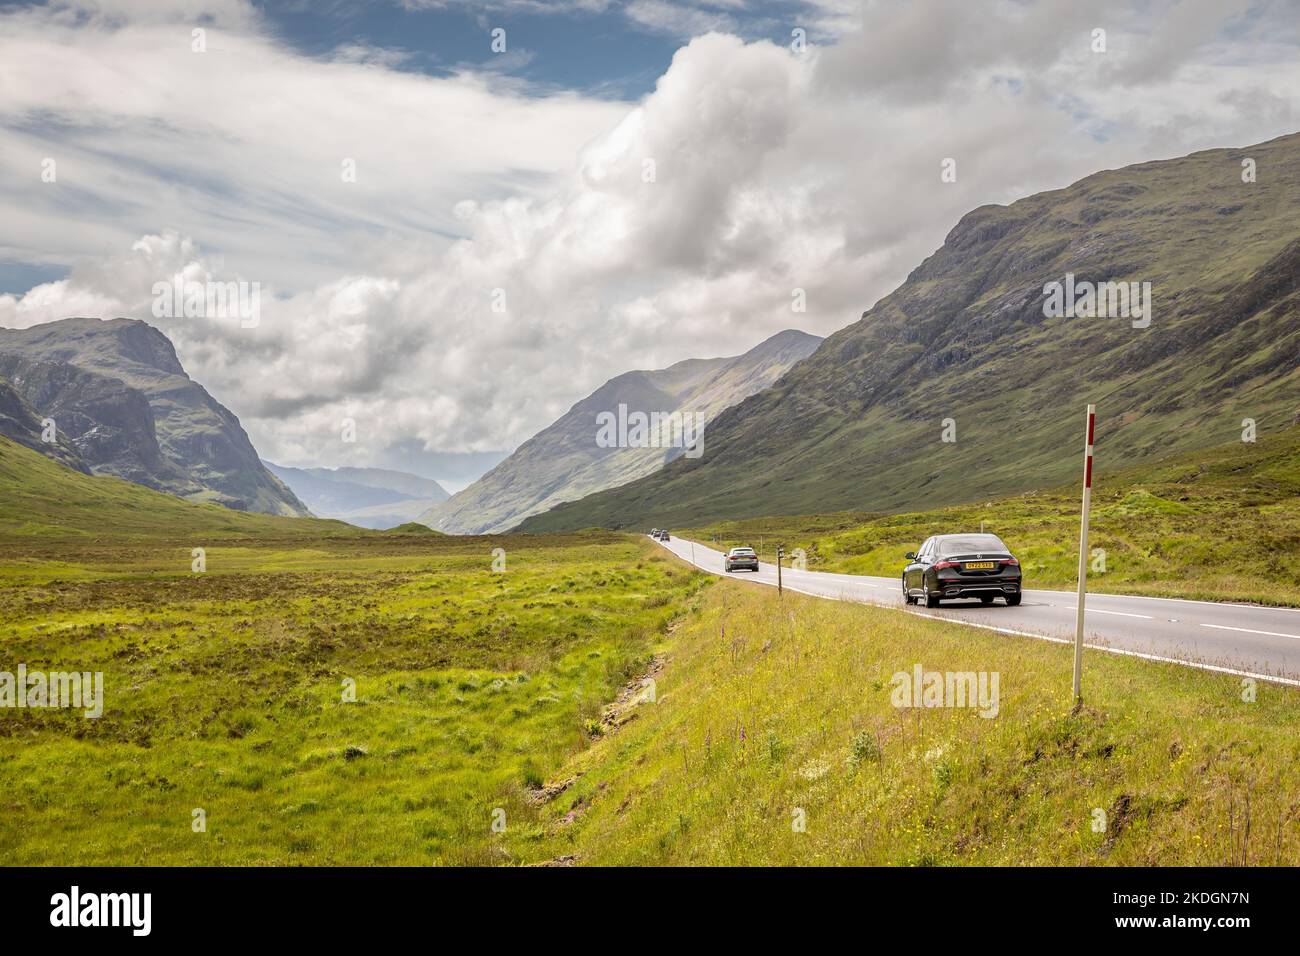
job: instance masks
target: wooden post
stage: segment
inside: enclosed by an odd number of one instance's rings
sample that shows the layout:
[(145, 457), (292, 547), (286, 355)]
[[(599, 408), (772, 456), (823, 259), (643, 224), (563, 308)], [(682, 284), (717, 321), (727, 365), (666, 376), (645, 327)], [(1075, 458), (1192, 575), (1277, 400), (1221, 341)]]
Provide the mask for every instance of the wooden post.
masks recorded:
[(1088, 404), (1087, 415), (1083, 488), (1082, 497), (1079, 564), (1078, 568), (1077, 605), (1073, 674), (1073, 692), (1076, 710), (1082, 704), (1081, 685), (1081, 672), (1085, 611), (1086, 583), (1091, 489), (1092, 481), (1095, 414), (1095, 405)]

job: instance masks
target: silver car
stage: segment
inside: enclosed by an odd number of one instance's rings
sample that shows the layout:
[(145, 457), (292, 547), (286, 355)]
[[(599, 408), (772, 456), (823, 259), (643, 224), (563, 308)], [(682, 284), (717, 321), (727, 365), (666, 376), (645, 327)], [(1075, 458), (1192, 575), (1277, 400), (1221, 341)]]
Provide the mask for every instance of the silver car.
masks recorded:
[(757, 572), (759, 568), (759, 561), (755, 551), (749, 547), (737, 547), (729, 550), (724, 559), (724, 570), (729, 573), (734, 570), (747, 569)]

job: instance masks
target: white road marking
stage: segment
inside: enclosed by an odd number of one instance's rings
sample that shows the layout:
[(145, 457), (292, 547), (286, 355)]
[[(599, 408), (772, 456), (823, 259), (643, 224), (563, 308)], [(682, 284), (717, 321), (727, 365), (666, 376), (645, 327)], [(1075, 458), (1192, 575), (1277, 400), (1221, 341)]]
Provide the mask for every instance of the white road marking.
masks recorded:
[(1300, 634), (1292, 634), (1259, 630), (1230, 626), (1205, 623), (1201, 623), (1200, 626), (1210, 628), (1233, 631), (1263, 635), (1289, 638), (1296, 639), (1300, 639)]
[[(1193, 604), (1201, 604), (1219, 607), (1233, 607), (1273, 611), (1287, 611), (1300, 614), (1300, 607), (1288, 607), (1260, 604), (1252, 604), (1240, 602), (1223, 602), (1195, 599), (1159, 597), (1148, 595), (1126, 594), (1117, 594), (1106, 592), (1089, 592), (1090, 599), (1100, 599), (1117, 598), (1139, 600), (1160, 601)], [(1057, 592), (1049, 590), (1040, 590), (1040, 593), (1048, 593), (1075, 596), (1067, 592)]]
[[(1203, 670), (1300, 687), (1300, 680), (1256, 673), (1181, 659), (1149, 654), (1101, 645), (1085, 643), (1086, 648), (1113, 654), (1139, 658), (1151, 661), (1181, 665)], [(911, 611), (914, 615), (952, 623), (956, 623), (1002, 633), (1039, 639), (1062, 644), (1074, 644), (1074, 638), (1060, 638), (1032, 632), (1016, 630), (968, 621), (962, 619)]]
[[(1098, 613), (1129, 617), (1134, 618), (1149, 619), (1153, 619), (1153, 616), (1107, 610), (1096, 608), (1089, 608), (1087, 613)], [(1077, 607), (1066, 607), (1071, 611), (1077, 611)]]

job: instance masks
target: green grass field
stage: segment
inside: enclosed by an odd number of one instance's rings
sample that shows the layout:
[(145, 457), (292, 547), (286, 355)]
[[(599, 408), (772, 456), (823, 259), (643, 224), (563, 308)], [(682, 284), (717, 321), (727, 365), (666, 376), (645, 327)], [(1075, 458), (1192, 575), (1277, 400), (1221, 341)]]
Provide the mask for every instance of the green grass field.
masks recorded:
[[(493, 863), (506, 859), (490, 827), (493, 813), (569, 755), (585, 747), (605, 704), (629, 676), (639, 671), (705, 580), (632, 537), (610, 534), (516, 538), (451, 538), (418, 527), (370, 533), (337, 522), (268, 517), (186, 502), (118, 480), (83, 476), (0, 438), (0, 670), (103, 672), (104, 716), (91, 720), (72, 710), (0, 708), (0, 855), (10, 864)], [(204, 548), (205, 571), (194, 572), (194, 548)], [(193, 830), (194, 810), (205, 812), (206, 831)], [(493, 570), (498, 547), (504, 551), (504, 571)], [(355, 701), (344, 700), (348, 680), (355, 683)]]
[[(11, 864), (492, 863), (505, 859), (490, 830), (492, 811), (587, 742), (587, 732), (622, 682), (641, 669), (701, 579), (625, 536), (484, 540), (375, 534), (345, 543), (212, 547), (205, 574), (191, 574), (189, 548), (162, 541), (33, 560), (0, 551), (0, 616), (6, 621), (2, 669), (103, 671), (105, 715), (94, 720), (66, 710), (0, 710), (0, 853)], [(506, 571), (492, 571), (494, 547), (505, 548)], [(192, 832), (193, 810), (206, 812), (206, 833)], [(355, 702), (344, 701), (345, 680), (355, 681)]]
[[(1094, 491), (1089, 548), (1105, 551), (1104, 572), (1098, 564), (1088, 573), (1090, 590), (1300, 606), (1300, 427), (1252, 444), (1237, 443), (1202, 452), (1180, 455), (1132, 470), (1098, 476)], [(678, 530), (678, 534), (725, 547), (750, 544), (772, 561), (777, 543), (783, 542), (788, 552), (803, 547), (811, 570), (890, 576), (901, 574), (905, 552), (916, 549), (929, 534), (984, 529), (999, 534), (1021, 559), (1027, 587), (1073, 587), (1077, 580), (1079, 488), (1065, 487), (932, 511), (891, 514), (845, 513), (821, 516), (757, 518)]]
[[(9, 864), (104, 864), (953, 863), (1300, 863), (1300, 692), (1262, 683), (1248, 702), (1237, 678), (1089, 652), (1083, 712), (1068, 713), (1069, 649), (868, 607), (774, 593), (698, 573), (639, 536), (608, 533), (460, 538), (410, 528), (370, 533), (331, 522), (246, 515), (179, 501), (114, 479), (86, 478), (0, 439), (0, 670), (103, 672), (104, 716), (92, 720), (70, 710), (0, 708), (0, 855)], [(999, 674), (998, 716), (985, 719), (970, 709), (898, 709), (891, 704), (891, 675), (915, 666)], [(1233, 480), (1206, 466), (1207, 485), (1267, 489), (1287, 479), (1290, 460), (1261, 445), (1259, 459)], [(194, 548), (204, 548), (205, 571), (194, 571)]]

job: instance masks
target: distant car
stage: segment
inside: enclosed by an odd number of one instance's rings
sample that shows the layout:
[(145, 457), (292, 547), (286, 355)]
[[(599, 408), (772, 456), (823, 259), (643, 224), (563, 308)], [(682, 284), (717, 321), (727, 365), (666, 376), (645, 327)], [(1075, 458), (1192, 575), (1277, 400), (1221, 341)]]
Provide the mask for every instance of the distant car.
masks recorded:
[(651, 537), (657, 539), (659, 535), (659, 529), (652, 529), (649, 533)]
[(664, 542), (668, 542), (672, 539), (670, 533), (666, 530), (660, 530), (658, 536), (659, 540)]
[(941, 599), (977, 598), (985, 605), (991, 604), (996, 597), (1002, 596), (1009, 606), (1020, 605), (1022, 593), (1022, 576), (1019, 562), (997, 535), (982, 533), (937, 535), (927, 539), (918, 552), (908, 552), (905, 557), (909, 562), (901, 575), (905, 604), (922, 603), (931, 608), (938, 607)]
[(736, 547), (729, 550), (724, 559), (724, 572), (732, 572), (733, 570), (746, 569), (757, 572), (759, 568), (758, 558), (754, 550), (749, 547)]

